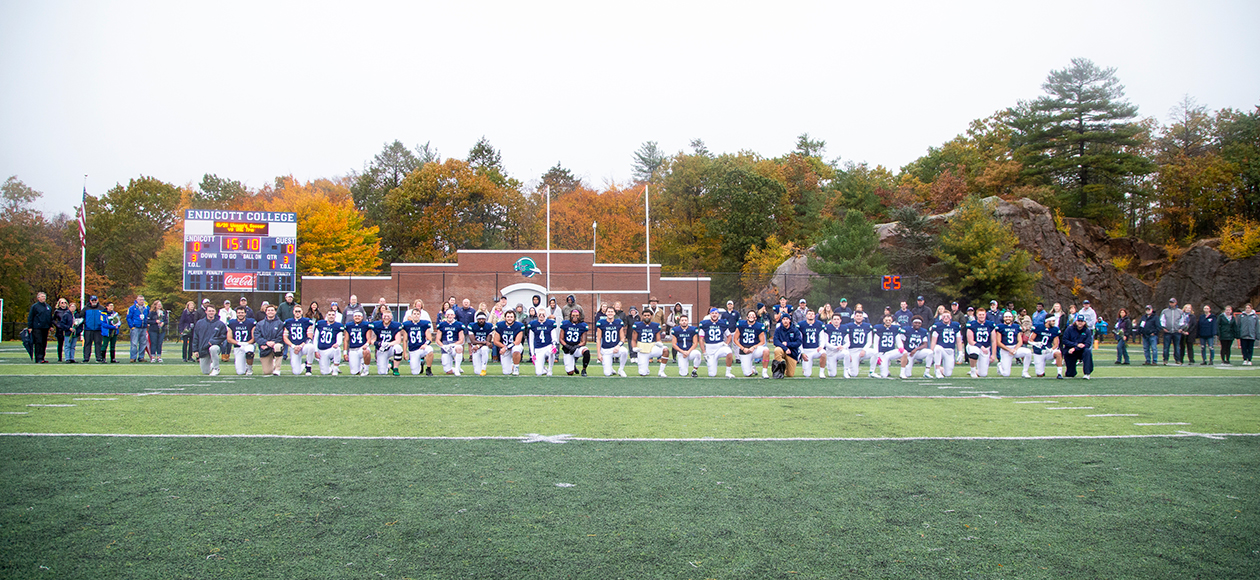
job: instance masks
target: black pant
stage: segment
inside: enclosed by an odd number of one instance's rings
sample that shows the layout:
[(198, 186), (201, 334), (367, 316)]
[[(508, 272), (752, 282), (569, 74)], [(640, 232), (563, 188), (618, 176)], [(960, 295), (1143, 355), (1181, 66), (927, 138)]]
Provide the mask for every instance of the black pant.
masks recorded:
[(187, 362), (192, 360), (192, 354), (194, 351), (192, 344), (192, 338), (191, 333), (182, 337), (182, 359)]
[(41, 329), (32, 329), (32, 348), (34, 360), (37, 364), (45, 360), (46, 350), (48, 343), (50, 329), (45, 328)]
[(1221, 347), (1221, 358), (1224, 364), (1229, 364), (1230, 360), (1230, 353), (1233, 339), (1220, 339)]
[(104, 338), (105, 347), (101, 350), (108, 350), (110, 362), (114, 362), (116, 359), (115, 352), (116, 344), (118, 337), (117, 331), (114, 331), (114, 333)]
[(1077, 361), (1083, 362), (1083, 372), (1086, 376), (1092, 374), (1093, 368), (1092, 353), (1092, 349), (1076, 349), (1074, 353), (1068, 353), (1068, 349), (1063, 349), (1062, 353), (1067, 367), (1065, 376), (1069, 378), (1075, 377), (1077, 373), (1076, 368)]
[(1242, 355), (1244, 361), (1250, 362), (1252, 359), (1254, 348), (1255, 339), (1240, 339), (1240, 348)]
[(57, 343), (57, 354), (59, 363), (63, 361), (64, 343), (66, 335), (62, 329), (59, 328), (55, 330), (55, 336)]
[(95, 351), (95, 357), (98, 362), (104, 362), (104, 348), (105, 344), (100, 330), (95, 330), (85, 329), (83, 335), (84, 339), (83, 350), (83, 358), (84, 362), (90, 361)]

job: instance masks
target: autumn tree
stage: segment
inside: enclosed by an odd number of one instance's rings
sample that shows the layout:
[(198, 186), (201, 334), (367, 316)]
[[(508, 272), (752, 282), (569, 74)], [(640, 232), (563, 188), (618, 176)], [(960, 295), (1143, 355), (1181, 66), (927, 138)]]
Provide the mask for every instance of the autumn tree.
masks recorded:
[(936, 255), (940, 260), (945, 279), (939, 288), (943, 295), (986, 303), (990, 300), (1028, 302), (1033, 298), (1032, 289), (1040, 274), (1027, 272), (1032, 258), (1026, 251), (1017, 248), (1018, 239), (1010, 228), (997, 219), (992, 208), (976, 197), (969, 197), (958, 209), (940, 236)]
[(442, 163), (430, 163), (405, 178), (402, 185), (388, 194), (385, 201), (385, 220), (381, 234), (383, 243), (390, 251), (389, 260), (403, 262), (444, 262), (452, 260), (458, 250), (486, 248), (486, 240), (502, 239), (507, 214), (518, 212), (519, 199), (509, 208), (503, 203), (510, 190), (496, 183), (486, 165), (475, 167), (467, 161), (449, 159)]
[(1023, 102), (1009, 110), (1013, 145), (1026, 175), (1055, 187), (1061, 192), (1061, 205), (1067, 214), (1112, 220), (1118, 219), (1118, 205), (1131, 178), (1151, 172), (1150, 161), (1130, 150), (1140, 144), (1136, 138), (1141, 129), (1132, 121), (1137, 115), (1137, 107), (1124, 100), (1124, 88), (1116, 77), (1114, 68), (1100, 68), (1088, 59), (1075, 58), (1067, 69), (1051, 71), (1042, 87), (1048, 94), (1030, 102)]
[(326, 274), (344, 272), (375, 272), (381, 267), (379, 231), (378, 226), (367, 226), (362, 215), (355, 209), (351, 191), (346, 184), (321, 179), (301, 184), (289, 176), (278, 179), (279, 187), (269, 194), (265, 210), (297, 213), (298, 271), (302, 274)]
[(553, 201), (559, 196), (568, 193), (572, 192), (584, 186), (582, 181), (573, 175), (571, 171), (563, 167), (558, 163), (541, 176), (541, 182), (549, 188)]
[(252, 195), (250, 191), (239, 181), (219, 177), (214, 174), (205, 174), (197, 189), (191, 192), (189, 202), (191, 207), (199, 209), (228, 209)]

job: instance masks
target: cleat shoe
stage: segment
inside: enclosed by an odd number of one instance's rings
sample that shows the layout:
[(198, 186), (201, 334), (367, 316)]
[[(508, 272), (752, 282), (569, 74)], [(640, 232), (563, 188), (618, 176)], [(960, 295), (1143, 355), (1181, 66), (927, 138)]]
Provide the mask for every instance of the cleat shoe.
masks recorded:
[(340, 372), (339, 373), (339, 368), (336, 366), (334, 366), (331, 371), (332, 376), (339, 376)]
[(735, 376), (731, 370), (727, 368), (725, 375), (728, 378), (735, 378)]
[(425, 375), (430, 377), (433, 376), (432, 373), (432, 369), (430, 366), (426, 366), (424, 370), (425, 370)]
[(280, 368), (276, 368), (271, 374), (274, 376), (279, 376), (281, 375), (281, 371)]
[(391, 368), (392, 374), (392, 376), (400, 376), (400, 372), (398, 368), (393, 368), (392, 370)]
[(1090, 380), (1090, 378), (1091, 378), (1089, 374), (1084, 374), (1083, 377), (1086, 380)]
[(487, 375), (487, 371), (484, 369), (480, 371), (479, 376), (483, 376), (483, 377)]
[(520, 374), (519, 367), (514, 367), (512, 372), (512, 376), (519, 376)]
[(1066, 378), (1061, 374), (1060, 374), (1056, 376), (1057, 381), (1058, 380), (1063, 380)]
[(933, 378), (930, 370), (924, 372), (923, 377), (926, 379), (931, 379)]
[(769, 378), (769, 375), (767, 369), (763, 368), (761, 373), (763, 378)]
[(587, 376), (587, 372), (586, 369), (584, 369), (580, 372), (580, 376), (585, 377)]
[(219, 369), (214, 369), (209, 372), (208, 376), (214, 377), (219, 375)]
[(624, 370), (619, 370), (618, 373), (619, 376), (624, 378), (628, 376), (627, 375)]
[(878, 374), (874, 372), (871, 372), (867, 374), (871, 378), (879, 378), (879, 376)]
[(662, 378), (667, 378), (668, 376), (665, 370), (663, 368), (658, 372), (658, 376)]
[(1023, 372), (1022, 375), (1023, 378), (1032, 378), (1030, 374), (1027, 372)]
[(698, 377), (698, 373), (697, 370), (693, 369), (690, 374), (691, 378), (696, 378)]
[(968, 372), (968, 376), (974, 379), (979, 378), (977, 372), (974, 370), (972, 370)]
[(945, 377), (943, 372), (938, 370), (936, 374), (935, 378), (940, 379), (944, 379)]
[(252, 368), (248, 368), (250, 369), (247, 369), (246, 376), (252, 376), (254, 373)]

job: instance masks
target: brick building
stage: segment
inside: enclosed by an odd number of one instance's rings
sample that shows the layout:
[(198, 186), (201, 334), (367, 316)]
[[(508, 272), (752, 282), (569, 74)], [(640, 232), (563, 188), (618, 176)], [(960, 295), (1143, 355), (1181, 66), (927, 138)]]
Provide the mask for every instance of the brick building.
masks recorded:
[[(545, 251), (497, 250), (460, 250), (455, 263), (394, 263), (388, 276), (302, 276), (301, 300), (306, 303), (317, 300), (325, 309), (334, 299), (344, 307), (351, 293), (357, 295), (361, 303), (371, 307), (383, 296), (391, 306), (409, 305), (417, 298), (422, 299), (430, 313), (451, 296), (461, 301), (468, 297), (474, 308), (483, 302), (490, 306), (498, 296), (509, 296), (509, 307), (521, 302), (528, 309), (535, 294), (547, 300), (547, 257)], [(592, 305), (622, 301), (623, 309), (647, 303), (651, 295), (657, 297), (661, 305), (669, 307), (680, 301), (688, 313), (707, 313), (710, 306), (710, 277), (661, 277), (660, 264), (651, 264), (650, 272), (644, 264), (595, 264), (593, 251), (584, 250), (552, 250), (551, 255), (550, 295), (563, 305), (566, 295), (573, 294), (578, 304), (589, 313)], [(521, 257), (530, 257), (544, 273), (527, 278), (512, 269)]]

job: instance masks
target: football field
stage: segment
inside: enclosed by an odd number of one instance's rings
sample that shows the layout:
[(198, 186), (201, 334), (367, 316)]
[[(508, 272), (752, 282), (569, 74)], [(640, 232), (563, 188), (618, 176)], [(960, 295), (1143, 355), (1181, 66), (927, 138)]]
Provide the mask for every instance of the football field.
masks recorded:
[(186, 364), (31, 365), (19, 348), (0, 346), (0, 447), (5, 495), (0, 503), (0, 576), (11, 578), (896, 578), (1252, 578), (1260, 568), (1260, 368), (1112, 366), (1102, 351), (1092, 380), (968, 378), (960, 368), (950, 379), (725, 379), (655, 377), (605, 378), (596, 366), (588, 377), (534, 377), (532, 365), (522, 365), (520, 377), (503, 377), (495, 364), (487, 377), (418, 377), (293, 377), (237, 377), (226, 363), (221, 376), (205, 377)]

